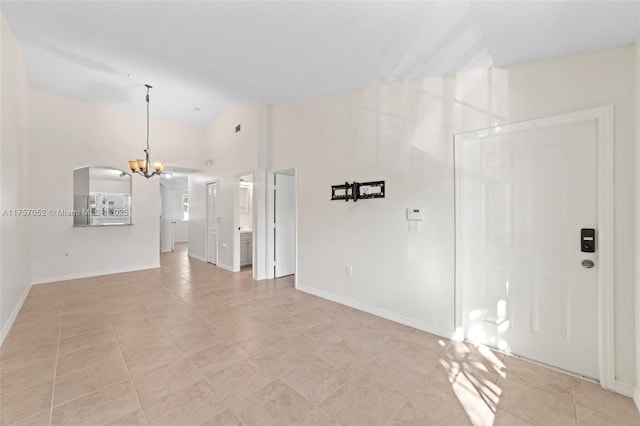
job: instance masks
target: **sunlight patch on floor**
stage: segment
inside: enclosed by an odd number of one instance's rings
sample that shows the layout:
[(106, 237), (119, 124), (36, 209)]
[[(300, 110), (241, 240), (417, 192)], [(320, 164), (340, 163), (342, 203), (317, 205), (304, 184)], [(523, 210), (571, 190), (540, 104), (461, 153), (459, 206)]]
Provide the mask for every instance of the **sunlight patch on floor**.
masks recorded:
[(440, 364), (446, 373), (456, 397), (464, 409), (473, 425), (492, 425), (494, 420), (501, 393), (501, 389), (496, 385), (497, 375), (504, 368), (504, 364), (491, 350), (484, 346), (477, 346), (464, 342), (453, 342), (440, 360)]

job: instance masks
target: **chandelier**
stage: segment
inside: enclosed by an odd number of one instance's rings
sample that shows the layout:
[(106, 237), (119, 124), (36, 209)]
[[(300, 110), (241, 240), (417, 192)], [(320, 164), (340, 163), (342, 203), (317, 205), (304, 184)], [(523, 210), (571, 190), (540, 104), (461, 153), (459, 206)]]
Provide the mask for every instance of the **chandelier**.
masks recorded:
[[(153, 87), (149, 85), (144, 85), (147, 89), (146, 96), (147, 123), (146, 144), (146, 149), (144, 149), (145, 155), (145, 159), (128, 160), (131, 171), (140, 175), (148, 179), (155, 175), (160, 175), (163, 170), (163, 164), (160, 162), (151, 163), (150, 157), (149, 138), (149, 90)], [(154, 171), (149, 174), (149, 165), (153, 164)]]

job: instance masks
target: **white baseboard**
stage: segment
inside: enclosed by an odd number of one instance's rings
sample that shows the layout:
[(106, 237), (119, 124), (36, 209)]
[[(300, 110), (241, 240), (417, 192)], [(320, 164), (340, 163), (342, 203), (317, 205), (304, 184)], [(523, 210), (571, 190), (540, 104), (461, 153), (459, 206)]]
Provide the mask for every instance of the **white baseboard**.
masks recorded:
[(640, 411), (640, 390), (637, 388), (635, 388), (633, 396), (633, 400), (638, 411)]
[(32, 286), (28, 285), (13, 310), (7, 321), (0, 331), (0, 346), (2, 345), (11, 328), (21, 309), (29, 293)]
[(188, 253), (188, 256), (197, 260), (204, 262), (206, 262), (206, 259), (203, 257), (199, 255), (192, 253)]
[(301, 284), (296, 284), (296, 289), (343, 305), (387, 319), (417, 329), (448, 339), (452, 339), (455, 331), (449, 330), (436, 326), (379, 308), (365, 304), (311, 287)]
[(129, 268), (120, 268), (101, 270), (88, 273), (73, 274), (61, 276), (33, 279), (33, 284), (35, 285), (77, 279), (122, 273), (131, 272), (142, 270), (161, 268), (159, 263), (157, 264), (149, 265), (145, 265)]
[(217, 266), (223, 269), (227, 270), (231, 272), (236, 272), (238, 271), (234, 271), (232, 267), (225, 264), (219, 263), (215, 266)]
[(628, 397), (634, 398), (634, 393), (635, 389), (633, 385), (623, 382), (619, 381), (615, 381), (615, 388), (614, 390), (615, 392)]

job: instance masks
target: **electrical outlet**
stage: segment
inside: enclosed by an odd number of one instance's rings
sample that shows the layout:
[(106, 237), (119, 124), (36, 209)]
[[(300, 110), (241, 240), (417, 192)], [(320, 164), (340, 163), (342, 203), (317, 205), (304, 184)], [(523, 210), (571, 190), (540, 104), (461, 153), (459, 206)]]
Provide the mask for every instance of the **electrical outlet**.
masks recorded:
[(353, 274), (353, 270), (352, 265), (346, 265), (346, 267), (345, 272), (347, 276), (352, 276)]

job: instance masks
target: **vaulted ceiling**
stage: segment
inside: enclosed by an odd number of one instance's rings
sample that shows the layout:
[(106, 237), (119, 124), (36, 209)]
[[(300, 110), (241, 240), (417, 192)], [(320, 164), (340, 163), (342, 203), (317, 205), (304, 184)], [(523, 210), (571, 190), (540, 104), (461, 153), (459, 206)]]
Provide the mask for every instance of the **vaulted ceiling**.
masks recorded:
[(20, 40), (24, 51), (30, 87), (144, 113), (144, 83), (153, 85), (151, 107), (152, 115), (171, 118), (203, 127), (217, 114), (228, 107), (248, 102), (274, 103), (324, 95), (363, 87), (480, 67), (497, 66), (576, 53), (630, 43), (640, 37), (640, 2), (524, 1), (469, 2), (447, 1), (425, 2), (336, 2), (314, 1), (290, 2), (268, 1), (247, 2), (167, 1), (2, 1), (0, 8)]

